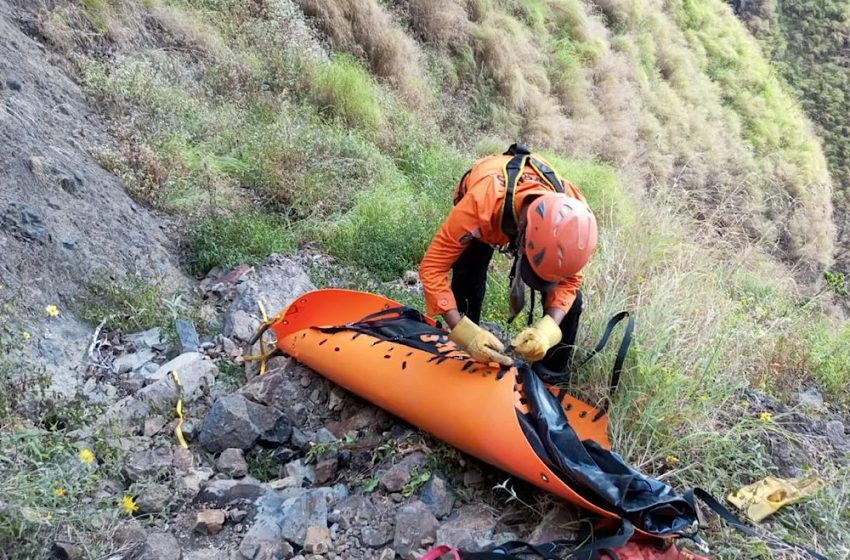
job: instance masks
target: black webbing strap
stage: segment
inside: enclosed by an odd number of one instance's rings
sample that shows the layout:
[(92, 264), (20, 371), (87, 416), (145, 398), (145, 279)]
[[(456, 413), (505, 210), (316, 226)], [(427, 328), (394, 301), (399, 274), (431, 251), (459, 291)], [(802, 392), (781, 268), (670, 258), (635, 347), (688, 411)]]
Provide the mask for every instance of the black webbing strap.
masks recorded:
[(555, 192), (561, 193), (565, 192), (563, 185), (554, 170), (542, 161), (535, 158), (530, 158), (528, 162), (541, 178), (543, 178)]
[(628, 311), (622, 311), (613, 316), (609, 321), (602, 336), (592, 352), (578, 365), (576, 369), (580, 368), (601, 352), (607, 345), (614, 328), (625, 319), (628, 319), (622, 339), (615, 360), (609, 384), (609, 391), (604, 403), (600, 410), (600, 414), (607, 412), (616, 391), (620, 382), (623, 366), (631, 344), (634, 330), (634, 320)]
[(744, 535), (754, 537), (763, 541), (771, 548), (777, 550), (786, 550), (791, 549), (806, 553), (817, 560), (829, 560), (827, 557), (805, 546), (796, 543), (785, 541), (768, 534), (762, 534), (742, 521), (718, 500), (706, 491), (700, 488), (695, 488), (686, 492), (683, 496), (696, 511), (696, 500), (699, 500), (715, 513), (718, 517)]
[[(513, 242), (516, 240), (518, 229), (514, 208), (514, 196), (516, 185), (529, 157), (528, 151), (524, 149), (524, 153), (517, 153), (512, 159), (508, 161), (505, 167), (505, 197), (501, 212), (501, 231)], [(516, 145), (511, 146), (513, 149)]]
[(618, 558), (613, 550), (623, 546), (634, 536), (634, 527), (627, 521), (622, 519), (617, 532), (618, 533), (590, 541), (586, 538), (556, 540), (535, 545), (522, 541), (511, 541), (500, 545), (484, 552), (461, 552), (461, 560), (523, 560), (529, 558), (539, 558), (543, 560), (561, 560), (569, 558), (576, 560), (597, 560), (603, 552), (614, 560)]

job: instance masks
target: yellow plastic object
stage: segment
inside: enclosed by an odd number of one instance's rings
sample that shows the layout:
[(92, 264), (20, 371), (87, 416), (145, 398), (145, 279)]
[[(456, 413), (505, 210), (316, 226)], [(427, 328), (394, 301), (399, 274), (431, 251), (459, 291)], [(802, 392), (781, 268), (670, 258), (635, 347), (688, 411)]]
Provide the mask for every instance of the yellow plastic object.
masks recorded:
[[(474, 361), (451, 342), (440, 351), (454, 359), (436, 360), (428, 351), (347, 331), (328, 333), (315, 327), (330, 327), (358, 321), (367, 315), (399, 306), (397, 302), (373, 294), (337, 289), (313, 291), (300, 297), (270, 323), (280, 349), (335, 383), (442, 440), (502, 470), (525, 480), (557, 496), (609, 519), (618, 519), (618, 515), (586, 500), (561, 480), (536, 454), (523, 432), (516, 412), (528, 412), (514, 367), (498, 379), (499, 368)], [(589, 438), (608, 450), (607, 416), (598, 409), (550, 386), (550, 391), (559, 398), (570, 423), (582, 440)]]
[(740, 510), (744, 513), (747, 518), (756, 523), (760, 522), (784, 506), (798, 502), (815, 493), (825, 484), (822, 479), (816, 477), (810, 480), (802, 481), (795, 478), (789, 479), (782, 479), (769, 476), (757, 482), (744, 487), (730, 494), (727, 499)]

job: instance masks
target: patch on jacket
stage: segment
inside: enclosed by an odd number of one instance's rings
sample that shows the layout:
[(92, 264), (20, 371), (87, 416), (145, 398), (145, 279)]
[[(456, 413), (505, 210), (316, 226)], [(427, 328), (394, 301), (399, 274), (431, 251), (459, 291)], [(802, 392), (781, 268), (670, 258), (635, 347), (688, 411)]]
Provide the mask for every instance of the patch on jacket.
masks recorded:
[(470, 243), (474, 239), (480, 238), (480, 230), (478, 229), (472, 230), (474, 231), (464, 233), (459, 240), (460, 245), (466, 245)]

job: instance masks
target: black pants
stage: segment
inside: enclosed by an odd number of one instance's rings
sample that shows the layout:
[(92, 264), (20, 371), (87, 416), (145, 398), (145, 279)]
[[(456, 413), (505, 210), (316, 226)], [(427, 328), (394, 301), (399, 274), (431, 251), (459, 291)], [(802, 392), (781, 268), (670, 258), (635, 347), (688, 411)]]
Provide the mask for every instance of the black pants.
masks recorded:
[[(475, 323), (479, 323), (486, 290), (487, 269), (494, 252), (493, 247), (474, 239), (453, 266), (451, 288), (457, 302), (459, 312), (467, 316)], [(578, 325), (582, 310), (582, 293), (578, 290), (574, 303), (560, 324), (562, 339), (556, 346), (549, 350), (540, 364), (544, 369), (557, 374), (568, 372), (577, 335)]]

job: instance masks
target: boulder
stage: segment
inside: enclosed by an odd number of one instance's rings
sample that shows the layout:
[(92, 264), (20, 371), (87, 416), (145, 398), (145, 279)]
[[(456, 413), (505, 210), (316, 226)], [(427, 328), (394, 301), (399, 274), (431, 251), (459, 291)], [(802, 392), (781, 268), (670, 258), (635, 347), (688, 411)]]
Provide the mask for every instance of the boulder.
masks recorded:
[(181, 560), (181, 548), (176, 538), (171, 533), (162, 533), (154, 532), (147, 535), (142, 546), (137, 549), (135, 553), (131, 556), (132, 560)]
[(417, 552), (434, 543), (437, 536), (438, 521), (427, 507), (422, 502), (416, 501), (402, 507), (397, 514), (392, 548), (405, 560), (414, 560), (418, 557)]
[(203, 422), (199, 436), (199, 441), (208, 451), (216, 453), (229, 448), (250, 449), (258, 442), (278, 445), (287, 442), (292, 432), (292, 427), (288, 418), (278, 410), (250, 401), (240, 394), (232, 394), (217, 399)]
[(220, 532), (225, 522), (225, 511), (220, 509), (198, 511), (193, 527), (194, 532), (207, 535), (214, 535)]
[(224, 450), (215, 462), (215, 467), (218, 472), (234, 478), (240, 478), (248, 475), (248, 466), (245, 460), (243, 450), (236, 448), (230, 448)]
[(455, 498), (446, 479), (438, 474), (434, 474), (423, 487), (420, 499), (431, 511), (438, 519), (442, 519), (450, 514), (454, 504)]
[(461, 508), (453, 515), (442, 523), (437, 531), (436, 537), (439, 543), (474, 552), (480, 551), (494, 544), (493, 540), (494, 528), (497, 523), (497, 517), (491, 509), (481, 505), (468, 505)]
[(136, 482), (150, 478), (159, 477), (170, 471), (172, 466), (172, 453), (170, 447), (162, 447), (148, 450), (138, 451), (129, 455), (124, 468), (124, 473), (131, 482)]
[(380, 484), (381, 488), (388, 492), (399, 492), (411, 481), (411, 475), (410, 471), (405, 465), (397, 464), (389, 468), (380, 478)]
[(143, 514), (160, 514), (166, 511), (170, 506), (174, 493), (168, 486), (161, 484), (155, 484), (144, 488), (140, 491), (136, 502), (138, 506), (138, 513)]

